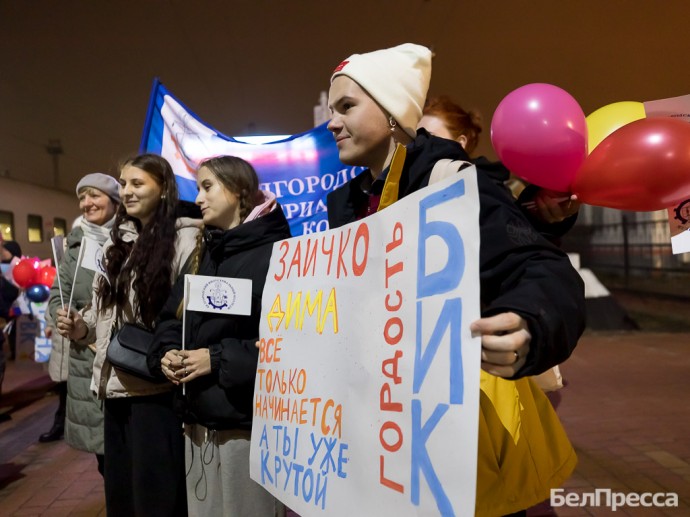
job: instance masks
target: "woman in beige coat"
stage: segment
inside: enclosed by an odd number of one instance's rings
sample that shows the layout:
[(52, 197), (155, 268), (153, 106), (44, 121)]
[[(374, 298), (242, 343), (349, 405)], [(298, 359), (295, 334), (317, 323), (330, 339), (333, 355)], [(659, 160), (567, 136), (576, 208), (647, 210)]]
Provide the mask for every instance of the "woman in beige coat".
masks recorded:
[(157, 383), (127, 373), (114, 367), (107, 359), (107, 352), (113, 333), (126, 322), (153, 331), (156, 318), (194, 246), (198, 229), (191, 221), (176, 220), (174, 215), (178, 197), (173, 171), (165, 159), (157, 155), (145, 154), (126, 161), (120, 169), (120, 193), (122, 204), (116, 215), (115, 228), (103, 249), (104, 274), (95, 276), (93, 301), (89, 309), (80, 314), (75, 311), (58, 311), (57, 328), (60, 333), (80, 343), (94, 343), (96, 348), (93, 372), (92, 388), (104, 402), (105, 488), (107, 513), (109, 517), (128, 516), (168, 516), (187, 515), (182, 425), (172, 408), (174, 386), (171, 382)]

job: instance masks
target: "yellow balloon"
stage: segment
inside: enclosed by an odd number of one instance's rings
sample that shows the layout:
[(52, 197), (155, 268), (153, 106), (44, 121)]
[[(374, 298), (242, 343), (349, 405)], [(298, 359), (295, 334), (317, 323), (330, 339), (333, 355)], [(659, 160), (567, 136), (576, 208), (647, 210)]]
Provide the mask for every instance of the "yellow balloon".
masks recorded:
[(609, 135), (621, 127), (635, 121), (646, 117), (643, 102), (625, 101), (607, 105), (598, 109), (586, 117), (586, 121), (588, 130), (588, 152), (591, 153), (597, 145)]

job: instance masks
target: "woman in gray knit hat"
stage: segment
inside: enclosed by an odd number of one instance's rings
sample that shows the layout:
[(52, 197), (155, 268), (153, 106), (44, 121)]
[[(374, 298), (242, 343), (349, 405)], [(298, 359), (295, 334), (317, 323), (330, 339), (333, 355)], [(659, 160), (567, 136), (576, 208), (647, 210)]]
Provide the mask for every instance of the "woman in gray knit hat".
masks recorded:
[[(59, 335), (51, 329), (53, 345), (49, 365), (49, 375), (57, 383), (57, 392), (61, 398), (52, 429), (40, 436), (39, 441), (46, 442), (60, 439), (64, 434), (68, 444), (77, 449), (95, 453), (99, 463), (99, 471), (102, 471), (103, 451), (103, 415), (100, 402), (96, 399), (90, 389), (94, 356), (94, 350), (89, 346), (82, 346)], [(76, 267), (82, 240), (86, 236), (101, 245), (107, 240), (114, 222), (114, 217), (120, 201), (118, 181), (114, 177), (100, 173), (93, 173), (85, 176), (78, 182), (76, 189), (81, 216), (66, 239), (66, 251), (63, 261), (58, 265), (62, 295), (61, 299), (57, 278), (51, 289), (48, 318), (52, 321), (63, 300), (67, 302), (72, 297), (73, 306), (79, 310), (91, 301), (94, 272), (80, 267), (75, 279)]]

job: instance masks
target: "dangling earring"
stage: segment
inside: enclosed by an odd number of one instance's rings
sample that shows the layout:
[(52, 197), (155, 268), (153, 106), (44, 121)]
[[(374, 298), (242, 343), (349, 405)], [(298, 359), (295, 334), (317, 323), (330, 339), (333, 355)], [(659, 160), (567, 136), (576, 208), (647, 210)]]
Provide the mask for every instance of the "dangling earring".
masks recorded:
[(395, 130), (397, 126), (397, 122), (391, 115), (389, 118), (389, 123), (391, 134), (393, 139), (397, 144), (397, 139), (396, 137)]
[(162, 194), (161, 196), (161, 200), (165, 200), (166, 198), (166, 194)]

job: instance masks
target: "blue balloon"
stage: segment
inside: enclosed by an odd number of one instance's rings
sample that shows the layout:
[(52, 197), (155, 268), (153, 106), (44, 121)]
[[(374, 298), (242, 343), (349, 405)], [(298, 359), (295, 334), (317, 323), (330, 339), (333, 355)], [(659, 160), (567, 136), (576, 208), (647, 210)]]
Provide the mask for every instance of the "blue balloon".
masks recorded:
[(26, 295), (29, 300), (36, 303), (44, 302), (49, 299), (50, 293), (50, 287), (40, 284), (35, 284), (26, 288)]

